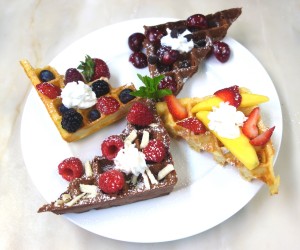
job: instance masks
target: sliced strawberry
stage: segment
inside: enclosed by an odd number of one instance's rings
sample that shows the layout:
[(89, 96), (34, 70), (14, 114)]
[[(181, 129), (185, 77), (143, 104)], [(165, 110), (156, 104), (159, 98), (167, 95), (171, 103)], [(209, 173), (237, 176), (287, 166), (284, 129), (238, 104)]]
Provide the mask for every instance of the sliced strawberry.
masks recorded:
[(264, 146), (270, 139), (272, 135), (275, 128), (275, 126), (267, 130), (253, 139), (249, 141), (251, 142), (250, 143), (254, 146)]
[(188, 113), (185, 107), (181, 105), (181, 104), (177, 98), (173, 95), (168, 95), (164, 97), (164, 98), (167, 104), (169, 111), (172, 115), (175, 120), (181, 120), (188, 117)]
[(239, 87), (236, 85), (216, 91), (214, 94), (215, 95), (220, 98), (225, 102), (227, 102), (231, 105), (237, 107), (240, 105), (242, 97), (241, 96), (239, 92)]
[(36, 85), (37, 90), (46, 96), (51, 99), (54, 99), (61, 95), (61, 89), (58, 87), (52, 84), (47, 82), (43, 82)]
[(189, 117), (177, 122), (176, 124), (180, 126), (188, 129), (196, 134), (201, 134), (206, 132), (206, 128), (204, 124), (201, 121), (194, 117)]
[(247, 119), (244, 123), (242, 129), (243, 134), (247, 136), (250, 139), (252, 139), (258, 136), (258, 129), (257, 124), (260, 117), (260, 111), (259, 107), (257, 107), (252, 110)]

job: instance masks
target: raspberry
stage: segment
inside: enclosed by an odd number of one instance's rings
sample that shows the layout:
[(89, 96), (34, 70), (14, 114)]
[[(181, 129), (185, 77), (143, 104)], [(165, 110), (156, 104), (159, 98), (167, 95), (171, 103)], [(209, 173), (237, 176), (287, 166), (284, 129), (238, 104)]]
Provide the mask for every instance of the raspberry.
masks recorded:
[(83, 174), (83, 165), (79, 158), (73, 157), (71, 157), (64, 160), (58, 165), (58, 169), (59, 173), (64, 179), (68, 181), (72, 181), (73, 179), (81, 177)]
[(103, 156), (109, 160), (113, 160), (117, 155), (120, 149), (121, 151), (122, 147), (123, 149), (124, 143), (120, 136), (116, 135), (111, 135), (113, 136), (110, 136), (106, 139), (105, 139), (101, 145), (101, 149)]
[(96, 109), (101, 113), (105, 115), (107, 115), (111, 114), (115, 112), (119, 109), (120, 105), (118, 101), (115, 98), (106, 96), (103, 96), (99, 98), (96, 105)]
[(55, 99), (56, 97), (60, 96), (61, 92), (61, 89), (58, 87), (52, 84), (47, 82), (43, 82), (36, 85), (37, 90), (51, 99)]
[(127, 118), (128, 122), (129, 122), (132, 124), (140, 126), (147, 126), (153, 122), (154, 118), (153, 114), (146, 105), (140, 102), (135, 102), (137, 103), (134, 103), (128, 113)]
[(99, 188), (105, 193), (110, 194), (114, 194), (120, 191), (123, 187), (125, 183), (125, 179), (123, 173), (117, 170), (109, 170), (111, 171), (107, 171), (100, 175), (98, 182)]
[(158, 139), (152, 139), (154, 140), (150, 140), (147, 146), (143, 149), (143, 154), (144, 152), (146, 161), (150, 161), (159, 163), (160, 162), (165, 158), (166, 154), (167, 153), (164, 145), (162, 141)]
[(76, 109), (70, 108), (72, 109), (69, 109), (62, 114), (62, 119), (61, 123), (62, 127), (70, 133), (74, 133), (75, 132), (81, 127), (83, 123), (83, 119), (82, 115), (75, 110)]
[(77, 82), (80, 81), (84, 82), (83, 76), (81, 74), (76, 68), (71, 68), (67, 69), (67, 70), (65, 74), (65, 78), (64, 83), (66, 84), (70, 82), (75, 82), (73, 81)]

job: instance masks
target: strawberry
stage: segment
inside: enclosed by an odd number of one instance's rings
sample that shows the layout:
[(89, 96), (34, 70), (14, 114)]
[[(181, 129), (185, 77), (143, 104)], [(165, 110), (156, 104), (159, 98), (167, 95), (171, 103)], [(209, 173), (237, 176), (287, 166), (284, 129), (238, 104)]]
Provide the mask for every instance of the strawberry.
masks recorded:
[(204, 124), (201, 121), (194, 117), (189, 117), (177, 122), (176, 124), (189, 130), (195, 133), (196, 134), (201, 134), (206, 132), (206, 128)]
[(43, 82), (36, 85), (37, 90), (46, 96), (51, 99), (54, 99), (61, 95), (61, 89), (58, 87), (52, 84), (47, 82)]
[(239, 92), (239, 87), (236, 85), (216, 91), (214, 94), (215, 95), (220, 98), (225, 102), (227, 102), (231, 105), (237, 107), (240, 105), (242, 97), (241, 96)]
[(67, 69), (67, 70), (65, 74), (65, 79), (64, 81), (65, 85), (70, 82), (76, 81), (76, 82), (80, 81), (84, 82), (83, 76), (81, 74), (76, 68), (71, 68)]
[(101, 150), (104, 157), (109, 160), (113, 160), (117, 155), (120, 150), (124, 147), (124, 143), (120, 136), (114, 135), (112, 135), (105, 139), (101, 145)]
[(252, 110), (247, 119), (244, 123), (242, 127), (242, 131), (244, 135), (245, 135), (250, 139), (251, 139), (255, 138), (258, 134), (258, 129), (257, 124), (260, 117), (260, 111), (259, 107), (257, 107)]
[(93, 81), (102, 77), (110, 78), (110, 73), (109, 69), (107, 65), (102, 59), (96, 58), (91, 58), (90, 56), (86, 55), (84, 63), (82, 60), (79, 66), (77, 68), (82, 71), (82, 73), (84, 76), (87, 82)]
[(96, 104), (96, 108), (101, 114), (108, 115), (114, 113), (119, 109), (120, 105), (118, 101), (114, 98), (109, 96), (103, 96), (99, 98), (98, 99)]
[(261, 134), (254, 138), (250, 140), (250, 143), (254, 146), (264, 146), (270, 139), (272, 135), (275, 128), (275, 126), (267, 130)]
[(113, 170), (115, 169), (107, 171), (100, 175), (98, 182), (98, 185), (101, 190), (105, 193), (110, 194), (115, 194), (119, 192), (123, 188), (125, 183), (125, 179), (123, 173), (117, 170)]
[(156, 162), (158, 163), (162, 161), (165, 157), (167, 152), (166, 153), (166, 149), (162, 141), (158, 139), (152, 139), (154, 140), (150, 140), (146, 147), (143, 150), (144, 155), (145, 153), (145, 157), (146, 161)]
[(154, 118), (153, 114), (146, 105), (140, 102), (137, 102), (133, 104), (127, 115), (127, 118), (128, 122), (134, 125), (141, 126), (147, 126), (153, 122)]
[(165, 100), (168, 107), (169, 111), (172, 115), (175, 120), (181, 120), (185, 118), (187, 118), (188, 114), (186, 108), (183, 106), (181, 104), (178, 99), (176, 99), (175, 95), (168, 95), (164, 97), (164, 101)]
[(80, 159), (79, 159), (75, 157), (71, 157), (62, 161), (58, 166), (58, 171), (61, 176), (66, 180), (68, 181), (72, 181), (73, 179), (81, 177), (83, 174), (83, 165)]

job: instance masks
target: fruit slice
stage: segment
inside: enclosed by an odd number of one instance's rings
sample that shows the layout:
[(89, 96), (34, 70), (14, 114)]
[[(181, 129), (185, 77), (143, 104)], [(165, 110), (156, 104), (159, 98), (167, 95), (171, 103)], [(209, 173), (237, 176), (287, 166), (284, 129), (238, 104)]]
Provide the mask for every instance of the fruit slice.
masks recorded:
[[(256, 106), (262, 103), (269, 101), (269, 99), (267, 96), (255, 94), (245, 93), (241, 93), (241, 95), (242, 99), (239, 107), (242, 108), (247, 107)], [(202, 101), (196, 104), (192, 109), (192, 113), (196, 113), (200, 111), (211, 111), (213, 106), (214, 107), (218, 107), (220, 103), (220, 102), (224, 101), (222, 99), (216, 96), (212, 96), (209, 98), (205, 99)]]
[(261, 134), (251, 140), (250, 139), (250, 143), (254, 146), (264, 146), (270, 139), (272, 135), (275, 128), (275, 126), (267, 130)]
[(257, 124), (260, 117), (260, 111), (259, 107), (257, 107), (252, 110), (247, 119), (244, 123), (242, 127), (242, 131), (247, 137), (251, 139), (256, 137), (258, 134), (259, 133)]
[[(255, 168), (259, 165), (259, 161), (256, 152), (254, 148), (250, 143), (248, 138), (241, 132), (239, 137), (238, 137), (234, 139), (230, 139), (219, 136), (218, 134), (213, 131), (211, 131), (224, 145), (244, 166), (250, 170), (254, 169)], [(208, 129), (208, 125), (210, 121), (208, 118), (209, 111), (201, 111), (196, 114), (197, 118), (204, 123), (204, 124)]]
[(181, 120), (187, 117), (188, 115), (187, 111), (185, 107), (181, 105), (180, 101), (173, 95), (168, 95), (164, 97), (164, 98), (167, 104), (169, 111), (172, 115), (175, 120)]
[(215, 92), (214, 95), (220, 98), (225, 102), (229, 102), (230, 105), (237, 107), (239, 107), (242, 98), (240, 94), (239, 87), (236, 85), (232, 86), (227, 88), (221, 89)]

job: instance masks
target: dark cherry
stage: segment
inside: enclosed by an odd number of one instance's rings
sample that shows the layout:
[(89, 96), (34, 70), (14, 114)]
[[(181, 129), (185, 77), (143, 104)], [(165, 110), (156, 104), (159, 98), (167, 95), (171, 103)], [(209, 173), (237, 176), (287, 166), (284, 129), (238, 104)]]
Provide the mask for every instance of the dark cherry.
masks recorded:
[(207, 20), (205, 16), (201, 14), (197, 14), (193, 15), (187, 18), (187, 24), (188, 28), (189, 28), (206, 29), (208, 26)]
[(143, 47), (143, 42), (145, 38), (144, 34), (140, 33), (133, 33), (133, 34), (129, 36), (128, 40), (128, 44), (130, 49), (135, 52), (141, 51)]
[(179, 51), (175, 50), (172, 50), (170, 47), (162, 46), (158, 49), (157, 54), (157, 55), (161, 63), (165, 65), (170, 65), (174, 63), (178, 59), (179, 55)]
[(163, 31), (157, 28), (153, 28), (155, 27), (151, 28), (146, 32), (146, 36), (148, 40), (152, 43), (153, 43), (157, 44), (160, 43), (160, 39), (165, 35), (167, 35)]
[(213, 44), (213, 53), (217, 59), (218, 60), (223, 63), (227, 62), (229, 60), (230, 54), (230, 50), (229, 46), (225, 42), (219, 41), (215, 41)]
[(140, 52), (134, 52), (130, 55), (129, 60), (133, 65), (135, 67), (141, 69), (147, 67), (148, 64), (147, 57), (144, 53)]
[(171, 90), (173, 94), (175, 94), (177, 90), (177, 85), (175, 79), (171, 76), (167, 76), (163, 78), (159, 84), (158, 88), (161, 89), (169, 89)]

